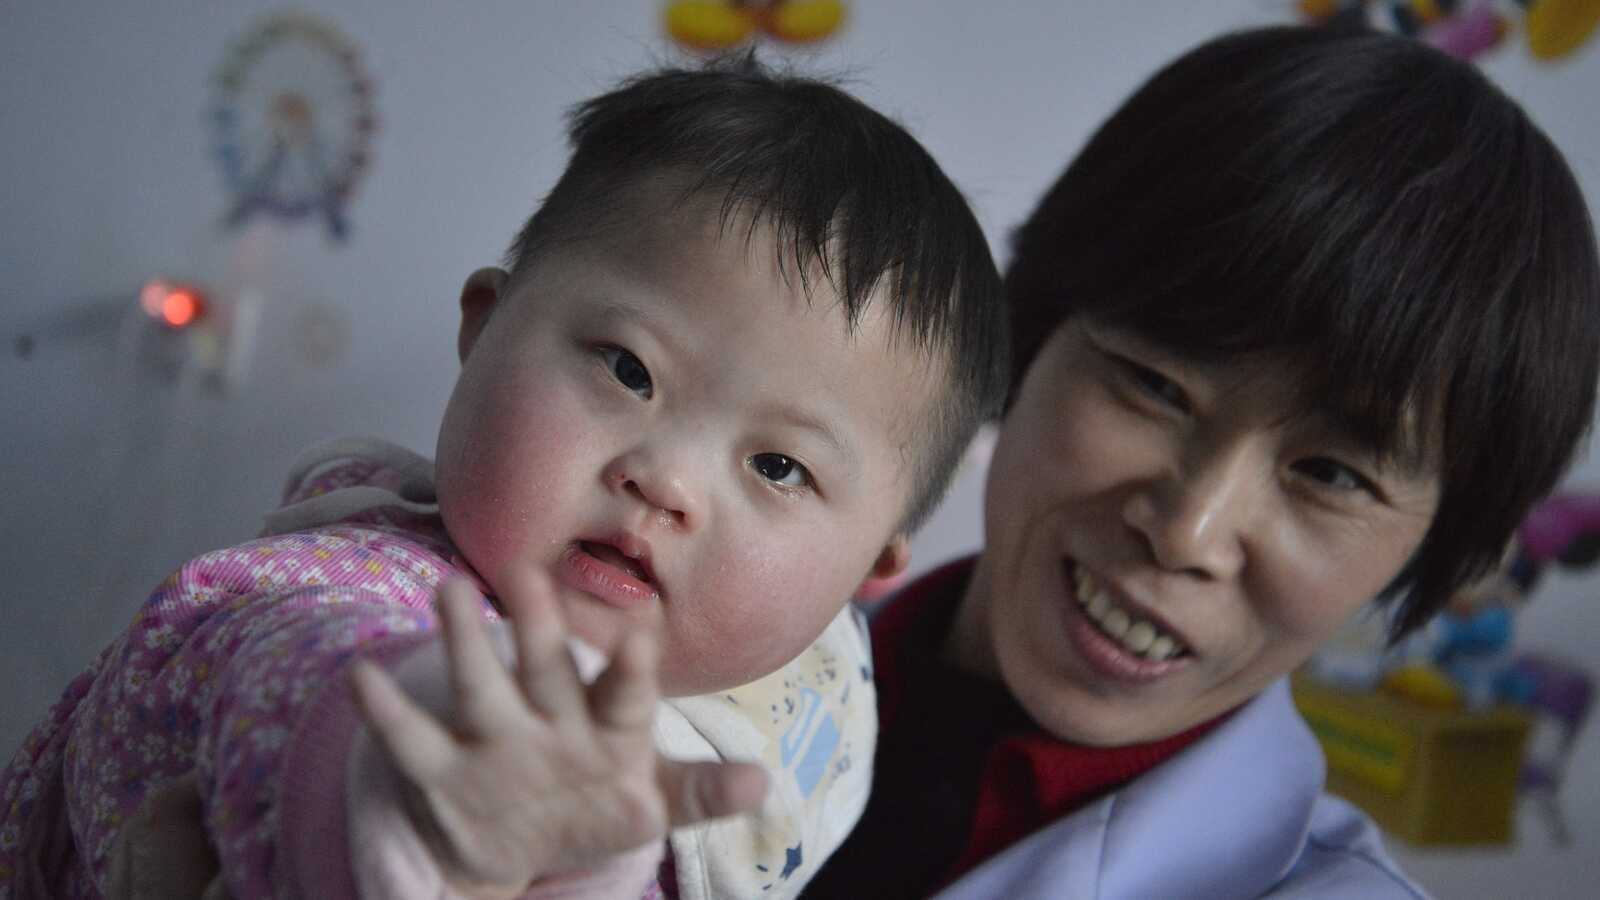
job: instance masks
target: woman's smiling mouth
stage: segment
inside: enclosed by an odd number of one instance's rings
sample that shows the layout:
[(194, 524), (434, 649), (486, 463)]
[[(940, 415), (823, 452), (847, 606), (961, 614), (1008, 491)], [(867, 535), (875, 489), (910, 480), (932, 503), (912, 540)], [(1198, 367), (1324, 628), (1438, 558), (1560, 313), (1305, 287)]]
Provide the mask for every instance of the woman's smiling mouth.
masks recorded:
[(1073, 596), (1073, 605), (1082, 614), (1069, 616), (1069, 634), (1079, 651), (1100, 671), (1115, 678), (1140, 681), (1156, 678), (1182, 666), (1191, 655), (1184, 641), (1159, 623), (1126, 606), (1085, 569), (1066, 559), (1063, 568)]

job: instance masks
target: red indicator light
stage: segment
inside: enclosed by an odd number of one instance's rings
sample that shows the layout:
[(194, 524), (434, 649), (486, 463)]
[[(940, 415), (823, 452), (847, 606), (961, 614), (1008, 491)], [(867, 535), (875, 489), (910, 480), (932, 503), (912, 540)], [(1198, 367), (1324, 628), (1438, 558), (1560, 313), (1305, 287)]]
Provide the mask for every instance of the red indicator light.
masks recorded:
[(176, 284), (160, 279), (152, 279), (142, 287), (139, 297), (140, 306), (147, 315), (172, 329), (182, 329), (191, 325), (204, 315), (206, 307), (206, 297), (200, 289), (191, 285)]
[(140, 303), (143, 310), (153, 318), (162, 318), (162, 310), (167, 297), (172, 291), (172, 286), (166, 281), (159, 279), (152, 279), (144, 285), (140, 292)]
[(179, 328), (187, 326), (197, 318), (201, 309), (201, 302), (197, 294), (187, 289), (180, 288), (169, 293), (162, 304), (161, 317), (170, 327)]

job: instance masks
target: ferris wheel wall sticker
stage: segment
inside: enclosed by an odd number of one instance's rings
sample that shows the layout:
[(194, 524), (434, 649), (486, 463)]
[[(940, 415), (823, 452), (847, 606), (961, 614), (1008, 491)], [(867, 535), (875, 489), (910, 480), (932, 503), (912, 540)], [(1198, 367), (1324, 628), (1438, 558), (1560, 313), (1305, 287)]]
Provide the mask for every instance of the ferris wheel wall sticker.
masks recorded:
[(663, 7), (664, 25), (669, 36), (680, 45), (692, 50), (711, 52), (729, 50), (766, 38), (793, 45), (816, 43), (830, 37), (841, 28), (846, 17), (846, 4), (839, 0), (689, 0), (668, 0)]
[(215, 104), (210, 113), (218, 158), (231, 196), (225, 222), (233, 228), (260, 214), (288, 220), (319, 216), (334, 239), (341, 240), (349, 233), (345, 207), (369, 165), (376, 120), (373, 104), (373, 82), (362, 66), (357, 46), (326, 21), (303, 13), (280, 13), (264, 19), (231, 43), (214, 77)]

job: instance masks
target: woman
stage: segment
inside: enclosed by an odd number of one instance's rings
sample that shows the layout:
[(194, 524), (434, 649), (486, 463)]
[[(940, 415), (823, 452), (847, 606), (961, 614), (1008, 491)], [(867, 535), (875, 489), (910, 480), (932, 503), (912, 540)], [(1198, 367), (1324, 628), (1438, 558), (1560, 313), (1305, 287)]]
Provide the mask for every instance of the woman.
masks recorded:
[(1360, 32), (1283, 28), (1230, 35), (1201, 46), (1158, 73), (1101, 128), (1018, 232), (1007, 284), (1016, 351), (1013, 390), (987, 479), (983, 552), (911, 584), (872, 624), (882, 727), (872, 801), (864, 818), (806, 897), (1099, 898), (1421, 896), (1386, 857), (1371, 822), (1322, 792), (1324, 758), (1291, 704), (1284, 679), (1374, 595), (1391, 603), (1396, 636), (1422, 625), (1458, 587), (1491, 569), (1530, 505), (1555, 485), (1592, 417), (1600, 342), (1600, 268), (1582, 195), (1557, 151), (1514, 104), (1469, 66), (1407, 39)]

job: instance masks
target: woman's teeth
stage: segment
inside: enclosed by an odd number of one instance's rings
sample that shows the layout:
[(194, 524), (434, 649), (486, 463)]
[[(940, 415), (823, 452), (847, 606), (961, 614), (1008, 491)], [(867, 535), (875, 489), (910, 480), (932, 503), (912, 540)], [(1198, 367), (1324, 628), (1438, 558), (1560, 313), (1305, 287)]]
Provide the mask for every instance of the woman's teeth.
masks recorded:
[(1165, 633), (1154, 623), (1132, 615), (1115, 603), (1090, 574), (1080, 568), (1074, 567), (1074, 583), (1077, 601), (1101, 632), (1114, 639), (1130, 652), (1154, 661), (1162, 661), (1182, 654), (1186, 650), (1177, 639)]

